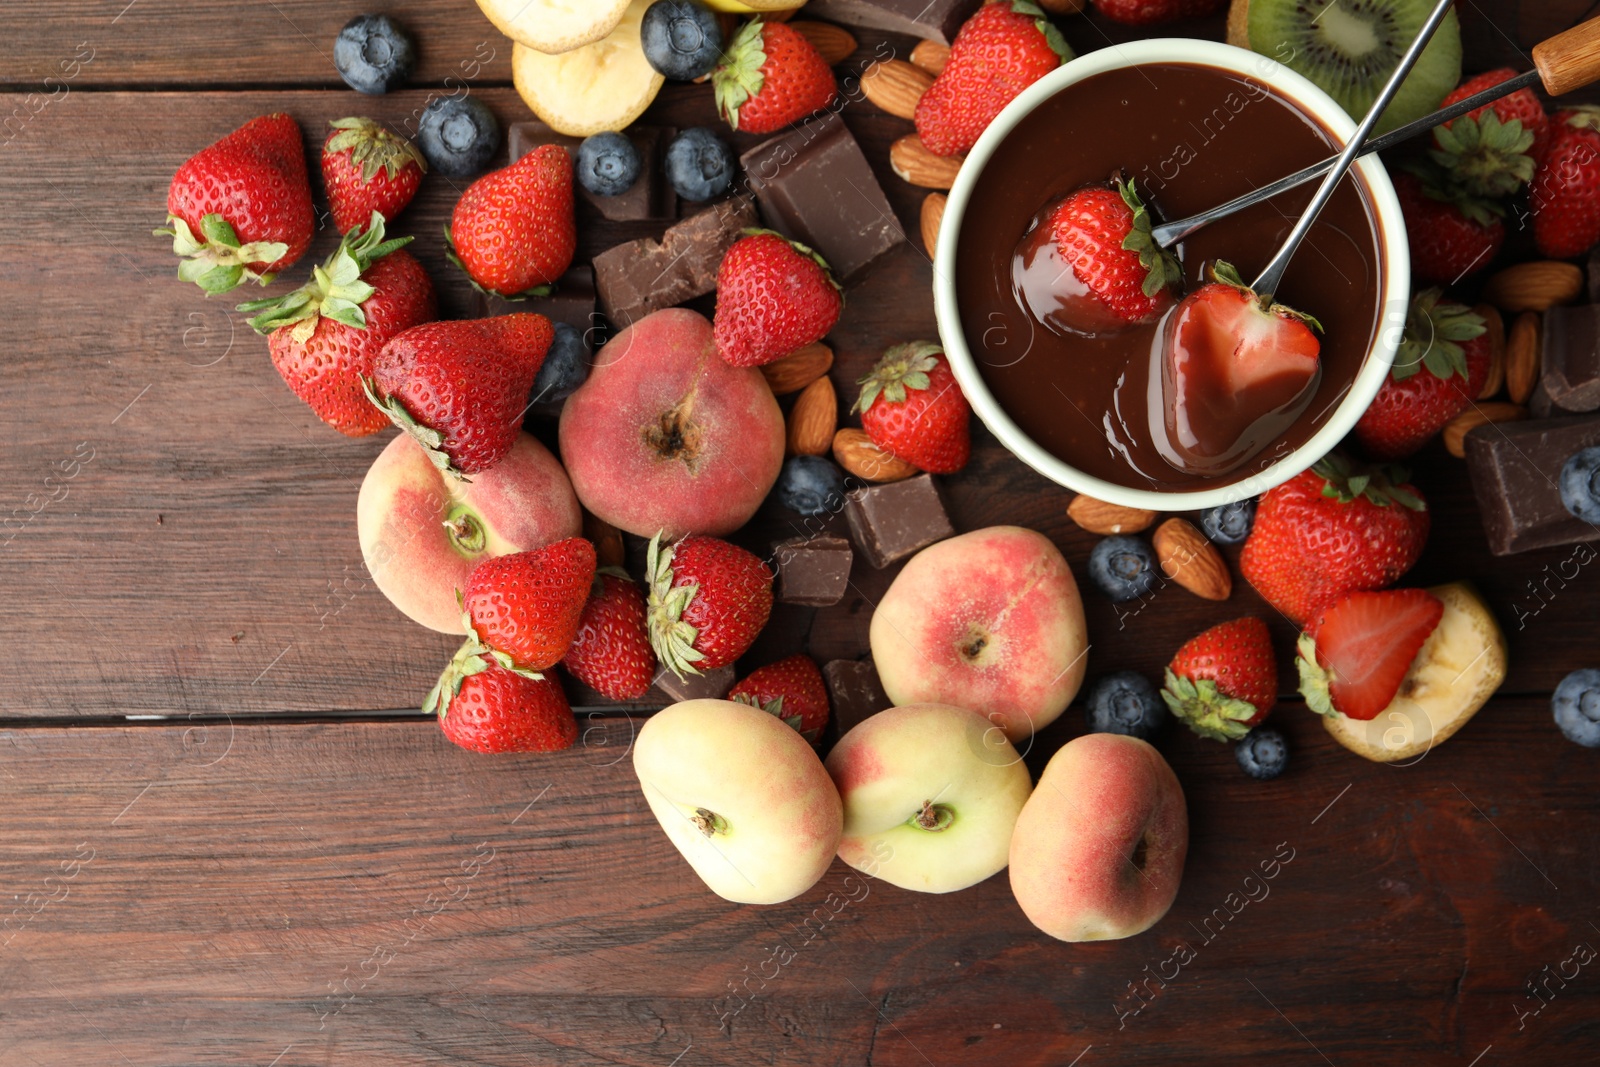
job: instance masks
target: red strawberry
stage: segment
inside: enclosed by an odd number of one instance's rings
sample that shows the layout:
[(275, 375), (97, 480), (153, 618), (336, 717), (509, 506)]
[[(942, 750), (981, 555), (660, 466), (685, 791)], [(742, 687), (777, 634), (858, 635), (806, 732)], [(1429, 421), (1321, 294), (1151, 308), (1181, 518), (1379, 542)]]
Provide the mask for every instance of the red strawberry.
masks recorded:
[(521, 428), (530, 388), (554, 336), (550, 321), (542, 315), (523, 313), (481, 319), (428, 323), (405, 331), (390, 340), (376, 358), (373, 377), (366, 383), (370, 397), (397, 426), (414, 436), (440, 468), (458, 477), (487, 470), (499, 462), (512, 447)]
[(1352, 591), (1379, 589), (1390, 585), (1415, 564), (1426, 541), (1431, 520), (1423, 499), (1400, 468), (1360, 468), (1338, 453), (1331, 453), (1309, 470), (1262, 495), (1252, 530), (1240, 554), (1240, 572), (1267, 601), (1299, 625)]
[(1095, 9), (1109, 20), (1129, 25), (1147, 25), (1179, 18), (1199, 17), (1212, 14), (1223, 6), (1228, 0), (1094, 0)]
[(572, 163), (565, 148), (549, 143), (520, 158), (516, 163), (480, 177), (458, 200), (445, 235), (452, 248), (450, 259), (465, 271), (474, 286), (487, 293), (508, 298), (544, 295), (571, 264), (576, 248)]
[[(1451, 183), (1472, 196), (1488, 198), (1510, 196), (1533, 177), (1535, 166), (1535, 140), (1548, 123), (1542, 106), (1530, 90), (1523, 89), (1434, 129), (1432, 158), (1443, 167)], [(1445, 99), (1452, 103), (1516, 75), (1507, 68), (1471, 79)]]
[(156, 235), (172, 236), (174, 252), (186, 260), (179, 267), (179, 278), (195, 283), (208, 293), (228, 292), (246, 278), (266, 284), (274, 274), (294, 264), (309, 246), (315, 225), (300, 128), (286, 113), (258, 117), (185, 161), (174, 175), (168, 193), (168, 228), (154, 231)]
[(365, 224), (376, 211), (390, 222), (412, 201), (428, 165), (415, 145), (370, 119), (353, 117), (332, 121), (333, 131), (324, 142), (321, 157), (321, 170), (334, 224), (341, 234), (355, 226)]
[(841, 291), (823, 259), (805, 245), (788, 241), (773, 231), (750, 231), (727, 251), (719, 267), (714, 325), (716, 345), (730, 365), (747, 367), (773, 362), (825, 336), (838, 320), (842, 307)]
[(868, 375), (858, 381), (863, 387), (853, 410), (860, 413), (863, 428), (874, 444), (926, 472), (948, 474), (961, 470), (970, 458), (969, 405), (955, 380), (939, 343), (918, 340), (890, 347)]
[(1414, 174), (1397, 170), (1391, 173), (1406, 224), (1414, 281), (1425, 284), (1453, 284), (1484, 269), (1494, 260), (1505, 240), (1505, 227), (1498, 215), (1504, 210), (1494, 203), (1476, 200), (1432, 181), (1425, 182)]
[(771, 572), (764, 562), (745, 549), (716, 538), (691, 534), (672, 545), (662, 546), (660, 533), (651, 540), (647, 555), (648, 602), (650, 642), (661, 662), (679, 676), (717, 669), (733, 662), (748, 649), (768, 621), (773, 601)]
[(487, 558), (471, 569), (463, 596), (469, 627), (485, 647), (509, 655), (515, 667), (539, 672), (560, 661), (574, 641), (596, 568), (596, 552), (591, 542), (581, 537), (570, 537), (537, 549)]
[(772, 133), (832, 105), (837, 95), (833, 72), (824, 58), (805, 36), (784, 23), (757, 21), (747, 22), (732, 40), (711, 76), (718, 110), (733, 129), (755, 134)]
[[(1182, 271), (1175, 257), (1155, 244), (1151, 235), (1151, 219), (1132, 182), (1117, 181), (1114, 186), (1092, 186), (1069, 195), (1051, 214), (1048, 225), (1060, 259), (1070, 266), (1077, 282), (1111, 313), (1112, 323), (1122, 325), (1149, 322), (1172, 303), (1174, 287), (1182, 282)], [(1095, 332), (1098, 320), (1084, 323), (1084, 332)]]
[(1530, 190), (1535, 243), (1540, 253), (1550, 258), (1566, 258), (1583, 254), (1600, 241), (1600, 107), (1580, 107), (1555, 114), (1548, 149), (1535, 174)]
[(552, 677), (528, 677), (475, 657), (479, 668), (461, 678), (458, 688), (448, 696), (437, 687), (422, 710), (436, 714), (445, 736), (459, 747), (482, 753), (547, 752), (570, 748), (579, 733), (573, 712), (559, 682)]
[(1320, 714), (1342, 714), (1356, 720), (1372, 720), (1394, 700), (1418, 652), (1441, 620), (1445, 605), (1423, 588), (1349, 594), (1328, 610), (1300, 637), (1297, 664), (1301, 679), (1300, 687), (1309, 707)]
[(1162, 697), (1174, 714), (1198, 735), (1218, 740), (1237, 740), (1268, 716), (1277, 700), (1277, 674), (1267, 625), (1257, 617), (1247, 616), (1209, 628), (1180, 647), (1167, 668)]
[(761, 708), (782, 719), (813, 744), (817, 743), (829, 718), (830, 704), (823, 678), (815, 662), (808, 655), (798, 654), (756, 670), (729, 690), (728, 699)]
[(1412, 454), (1441, 430), (1443, 426), (1471, 404), (1486, 379), (1490, 361), (1490, 341), (1484, 319), (1467, 306), (1441, 301), (1442, 290), (1430, 289), (1414, 296), (1403, 337), (1391, 373), (1355, 428), (1355, 435), (1369, 456), (1376, 459), (1395, 459)]
[(563, 661), (563, 666), (581, 682), (613, 700), (632, 700), (643, 696), (650, 689), (658, 665), (646, 629), (646, 598), (640, 586), (626, 577), (602, 570), (582, 611), (578, 631)]
[(370, 229), (352, 228), (334, 253), (306, 284), (287, 296), (240, 304), (236, 310), (256, 314), (248, 321), (255, 331), (268, 334), (271, 361), (286, 383), (325, 423), (353, 438), (373, 434), (390, 423), (368, 400), (361, 381), (372, 374), (378, 352), (394, 335), (436, 318), (437, 306), (433, 285), (422, 265), (402, 247), (413, 239), (408, 237), (385, 241), (382, 215), (374, 215)]
[[(1486, 114), (1493, 113), (1501, 124), (1518, 121), (1523, 130), (1530, 132), (1533, 138), (1529, 153), (1536, 159), (1542, 156), (1548, 140), (1549, 118), (1542, 103), (1531, 89), (1525, 87), (1477, 108), (1446, 124), (1444, 128), (1454, 128), (1457, 124), (1472, 121), (1480, 122)], [(1471, 96), (1500, 84), (1518, 75), (1512, 68), (1499, 68), (1468, 78), (1442, 100), (1439, 107), (1446, 108)]]
[(984, 5), (963, 24), (951, 46), (945, 67), (915, 106), (914, 121), (922, 143), (932, 153), (947, 156), (963, 154), (970, 150), (989, 123), (1024, 89), (1072, 57), (1072, 51), (1038, 5), (1024, 0), (1002, 0)]

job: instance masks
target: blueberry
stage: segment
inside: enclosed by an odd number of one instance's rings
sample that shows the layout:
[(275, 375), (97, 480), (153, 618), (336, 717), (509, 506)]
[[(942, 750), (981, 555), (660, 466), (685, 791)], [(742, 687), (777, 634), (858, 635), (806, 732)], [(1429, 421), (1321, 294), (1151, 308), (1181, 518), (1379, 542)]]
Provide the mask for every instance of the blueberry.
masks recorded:
[(784, 464), (776, 486), (777, 499), (783, 506), (804, 516), (813, 516), (835, 513), (844, 506), (844, 477), (842, 471), (827, 459), (817, 456), (802, 455), (790, 458)]
[(482, 102), (471, 96), (438, 98), (431, 101), (423, 111), (415, 140), (430, 167), (439, 174), (451, 177), (471, 176), (485, 169), (498, 152), (501, 142), (501, 126), (493, 112)]
[(1570, 740), (1585, 747), (1600, 748), (1600, 669), (1586, 668), (1571, 672), (1557, 685), (1552, 698), (1553, 718), (1563, 734)]
[(1250, 777), (1260, 780), (1272, 779), (1281, 774), (1287, 766), (1289, 750), (1285, 735), (1273, 728), (1259, 727), (1250, 731), (1235, 747), (1235, 755), (1241, 769)]
[(590, 363), (590, 351), (582, 332), (567, 323), (555, 323), (553, 340), (540, 367), (531, 391), (530, 403), (557, 402), (565, 400), (587, 379)]
[(670, 144), (665, 155), (665, 175), (679, 197), (691, 201), (705, 201), (721, 194), (731, 186), (736, 170), (735, 157), (730, 147), (709, 128), (693, 127), (683, 131)]
[(1235, 501), (1205, 510), (1201, 513), (1200, 524), (1205, 535), (1213, 542), (1230, 545), (1239, 544), (1245, 541), (1252, 529), (1257, 507), (1256, 497), (1243, 500)]
[(1565, 461), (1560, 473), (1559, 485), (1562, 502), (1568, 511), (1577, 518), (1587, 523), (1600, 523), (1600, 446), (1591, 446), (1575, 453)]
[(410, 36), (388, 15), (357, 15), (341, 29), (334, 46), (334, 63), (345, 82), (352, 88), (365, 94), (382, 94), (403, 84), (411, 75), (415, 62), (415, 46)]
[(576, 163), (576, 177), (581, 186), (595, 195), (607, 197), (620, 195), (631, 188), (639, 175), (641, 167), (640, 155), (632, 140), (622, 133), (608, 131), (593, 135), (585, 139), (578, 148)]
[(640, 28), (641, 43), (645, 59), (657, 72), (670, 79), (690, 81), (710, 72), (721, 58), (722, 34), (715, 15), (703, 5), (693, 0), (658, 0), (645, 11)]
[(1088, 728), (1091, 732), (1120, 734), (1149, 740), (1153, 738), (1169, 714), (1152, 683), (1138, 671), (1124, 670), (1100, 679), (1088, 696), (1086, 716)]
[(1156, 582), (1156, 562), (1153, 552), (1146, 542), (1132, 536), (1111, 536), (1100, 541), (1091, 552), (1088, 564), (1089, 577), (1097, 587), (1114, 601), (1124, 601), (1141, 596), (1153, 589)]

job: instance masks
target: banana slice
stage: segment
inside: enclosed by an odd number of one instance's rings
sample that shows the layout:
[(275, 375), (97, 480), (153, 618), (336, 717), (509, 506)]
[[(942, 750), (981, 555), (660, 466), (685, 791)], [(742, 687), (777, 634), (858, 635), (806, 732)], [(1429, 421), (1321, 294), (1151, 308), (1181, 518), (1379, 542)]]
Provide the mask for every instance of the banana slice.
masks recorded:
[(640, 24), (650, 0), (633, 0), (621, 20), (606, 38), (555, 56), (518, 45), (513, 49), (513, 78), (518, 93), (537, 116), (559, 133), (582, 138), (605, 130), (620, 131), (637, 118), (654, 99), (665, 80), (645, 59), (640, 42)]
[(705, 0), (706, 5), (714, 10), (739, 14), (745, 14), (769, 11), (788, 10), (799, 8), (806, 0)]
[(1429, 589), (1445, 604), (1441, 621), (1418, 652), (1395, 699), (1374, 720), (1362, 721), (1335, 714), (1321, 716), (1326, 730), (1346, 748), (1372, 761), (1393, 763), (1417, 757), (1449, 738), (1485, 704), (1502, 683), (1507, 667), (1506, 641), (1494, 617), (1470, 583), (1458, 582)]
[(515, 42), (538, 51), (552, 54), (570, 51), (606, 37), (624, 16), (630, 0), (477, 0), (480, 8), (493, 24)]

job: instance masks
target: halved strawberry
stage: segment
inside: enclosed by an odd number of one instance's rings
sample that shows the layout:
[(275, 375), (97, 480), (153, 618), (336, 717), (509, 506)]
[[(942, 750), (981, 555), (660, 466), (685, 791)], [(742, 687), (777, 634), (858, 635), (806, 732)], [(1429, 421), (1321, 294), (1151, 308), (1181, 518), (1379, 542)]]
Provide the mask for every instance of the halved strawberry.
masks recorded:
[(1445, 609), (1441, 600), (1423, 588), (1351, 593), (1312, 622), (1300, 639), (1297, 663), (1301, 680), (1300, 689), (1310, 708), (1320, 714), (1341, 714), (1356, 720), (1372, 720), (1393, 701), (1417, 653), (1439, 623)]
[(1321, 346), (1312, 329), (1322, 330), (1316, 319), (1277, 302), (1263, 308), (1261, 300), (1243, 281), (1233, 265), (1219, 260), (1211, 270), (1214, 281), (1187, 295), (1173, 318), (1173, 357), (1178, 371), (1187, 375), (1204, 374), (1196, 385), (1213, 380), (1234, 397), (1259, 389), (1291, 397), (1310, 381), (1316, 370)]

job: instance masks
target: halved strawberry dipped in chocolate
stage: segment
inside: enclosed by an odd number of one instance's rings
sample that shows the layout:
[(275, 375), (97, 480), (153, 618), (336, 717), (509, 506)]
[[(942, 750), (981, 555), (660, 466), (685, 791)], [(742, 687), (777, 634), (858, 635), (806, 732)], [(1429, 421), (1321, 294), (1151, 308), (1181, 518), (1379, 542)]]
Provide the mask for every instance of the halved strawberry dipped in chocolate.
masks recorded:
[(1372, 720), (1394, 700), (1417, 654), (1442, 619), (1445, 606), (1439, 598), (1423, 588), (1351, 593), (1310, 623), (1300, 639), (1297, 666), (1301, 678), (1300, 689), (1311, 709), (1322, 715), (1339, 714), (1358, 720)]

